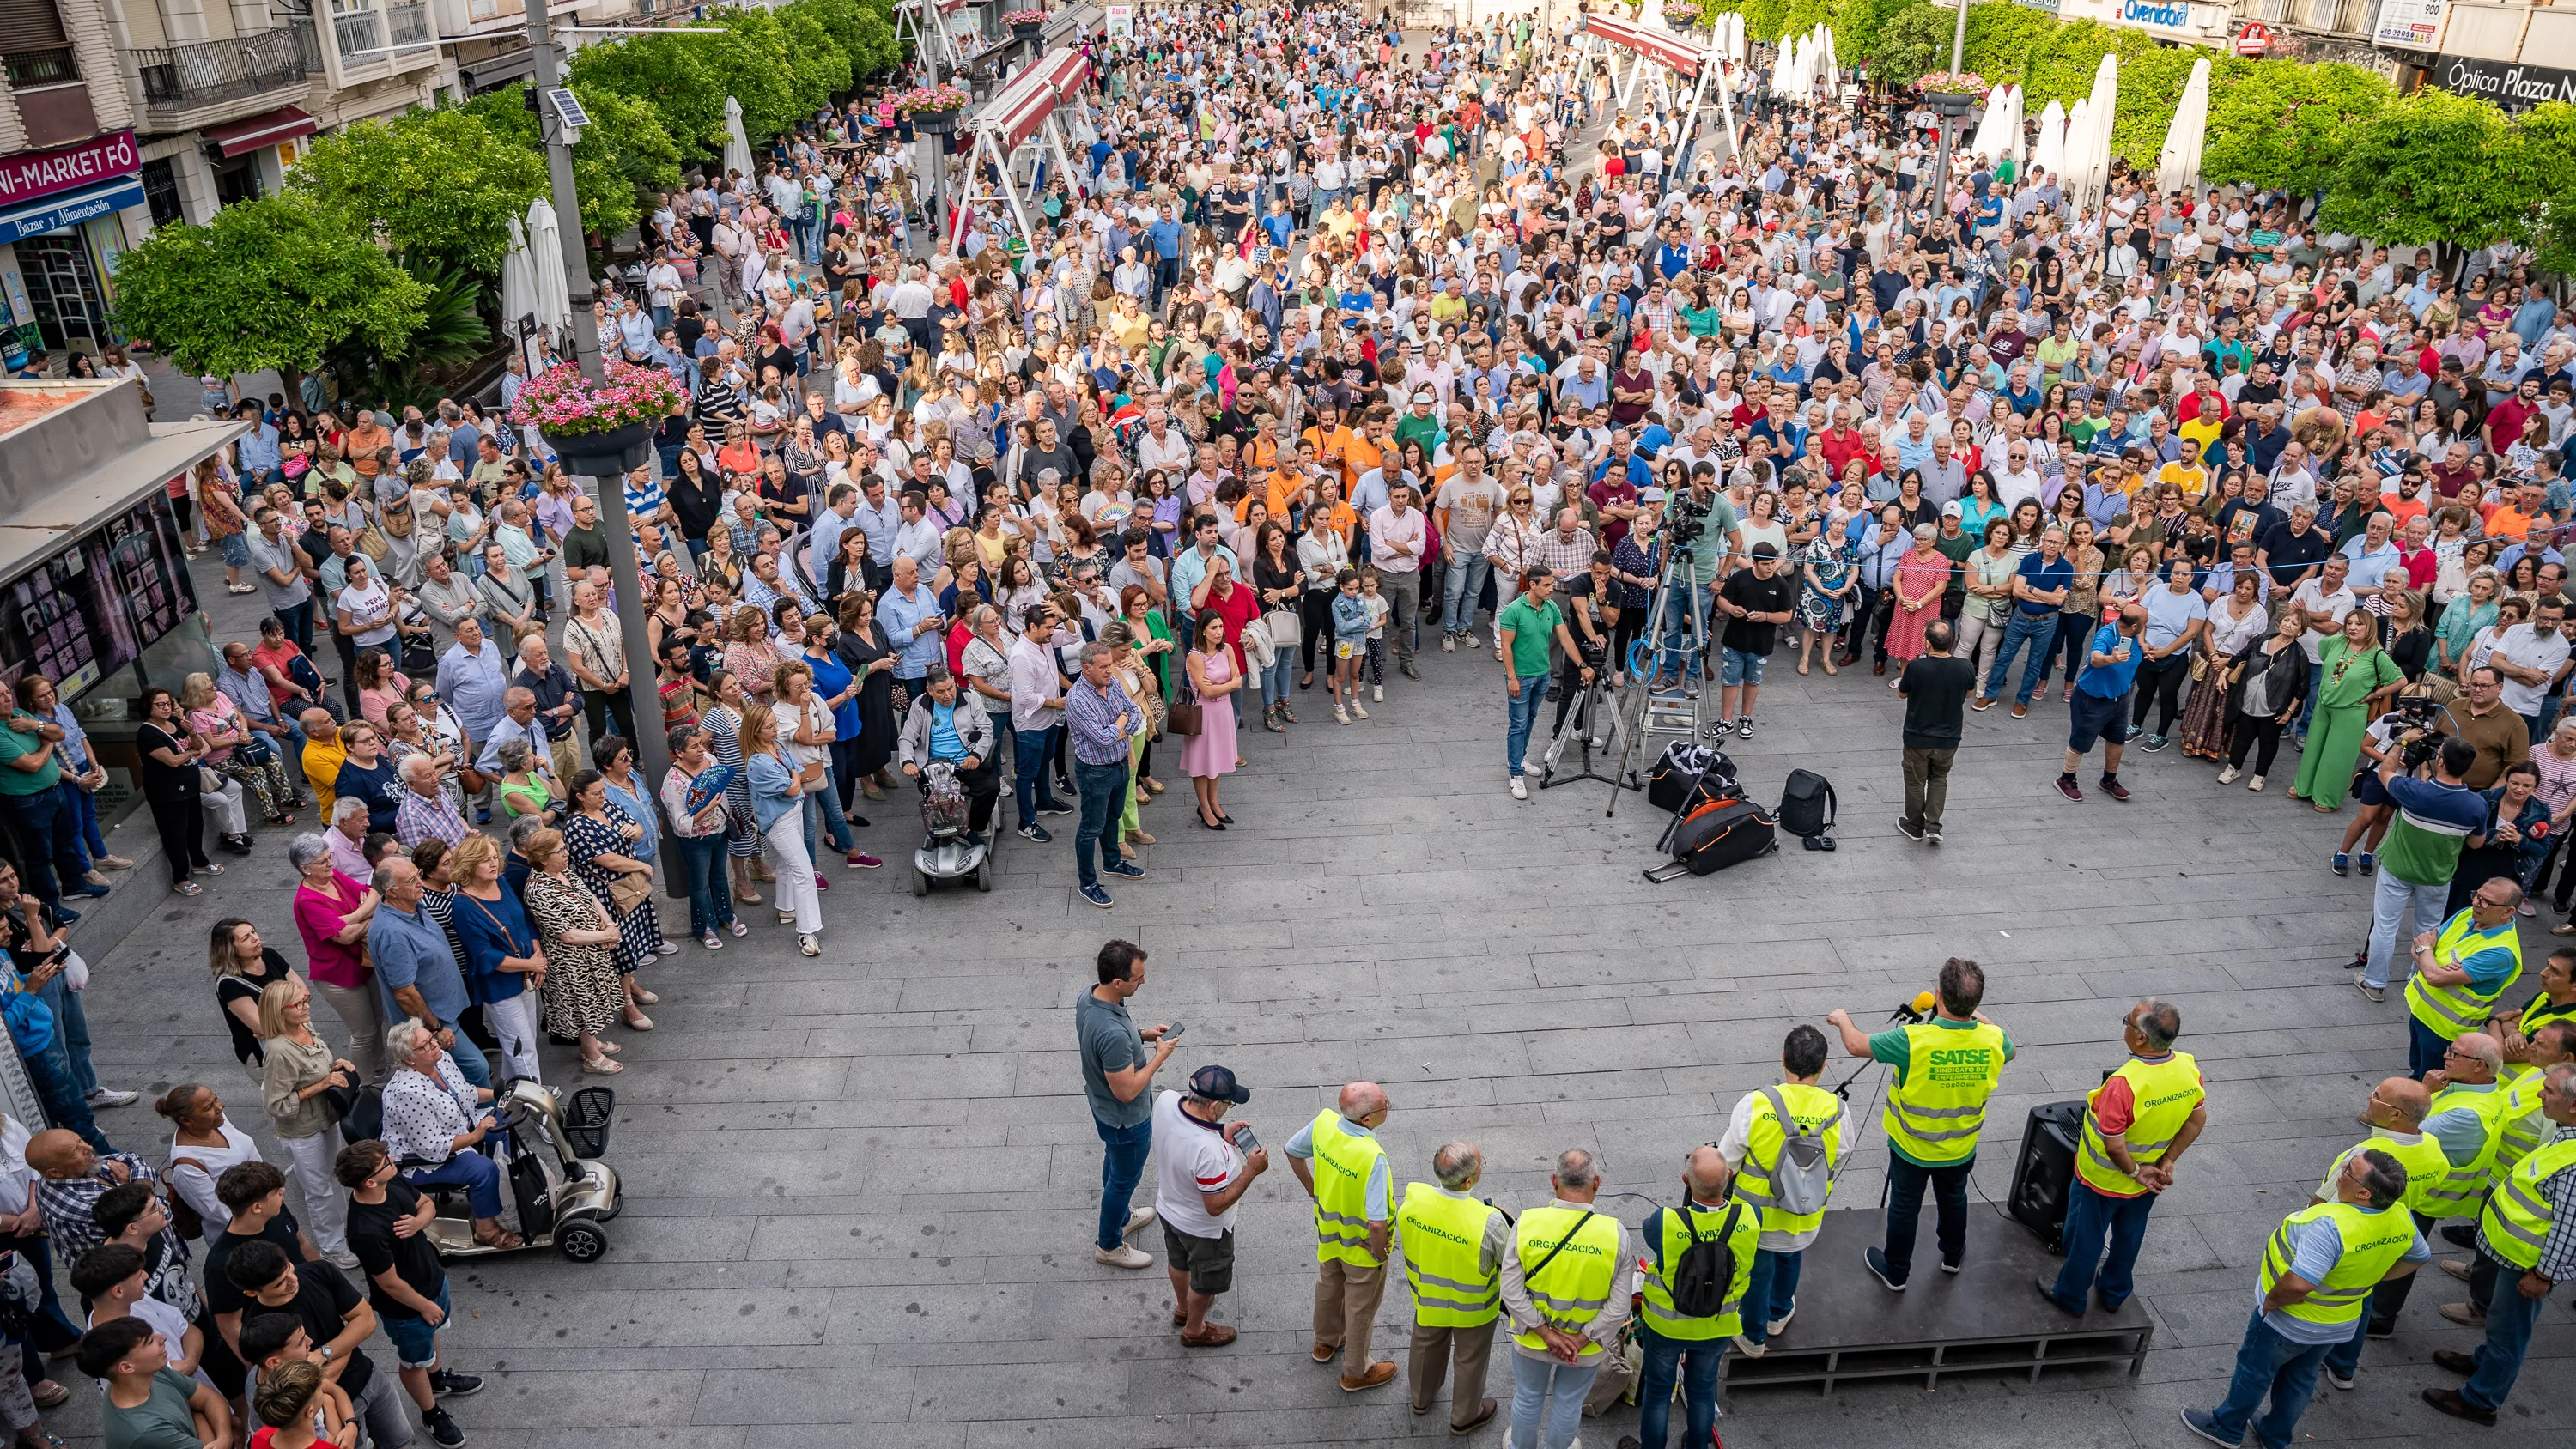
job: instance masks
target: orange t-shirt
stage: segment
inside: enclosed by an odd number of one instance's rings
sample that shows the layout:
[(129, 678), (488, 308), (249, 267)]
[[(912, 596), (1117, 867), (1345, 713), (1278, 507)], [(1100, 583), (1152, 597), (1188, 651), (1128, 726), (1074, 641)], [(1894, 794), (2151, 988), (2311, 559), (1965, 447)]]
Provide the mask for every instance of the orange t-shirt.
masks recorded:
[(2485, 531), (2489, 537), (2526, 538), (2533, 520), (2531, 516), (2520, 512), (2512, 504), (2500, 502), (2484, 511)]
[(344, 457), (360, 476), (373, 478), (379, 470), (375, 454), (379, 450), (393, 445), (393, 434), (388, 430), (371, 422), (349, 432)]

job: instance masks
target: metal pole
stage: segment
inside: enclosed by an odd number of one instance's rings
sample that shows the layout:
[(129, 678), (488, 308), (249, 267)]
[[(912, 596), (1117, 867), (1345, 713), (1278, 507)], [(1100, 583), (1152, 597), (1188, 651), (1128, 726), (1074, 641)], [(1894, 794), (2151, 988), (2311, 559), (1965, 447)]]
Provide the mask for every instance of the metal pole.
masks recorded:
[(1963, 64), (1965, 34), (1967, 23), (1969, 0), (1955, 0), (1957, 7), (1957, 18), (1955, 23), (1952, 55), (1949, 69), (1954, 73), (1960, 72)]
[[(608, 545), (628, 683), (627, 695), (639, 738), (632, 741), (644, 789), (655, 799), (670, 765), (658, 692), (658, 662), (652, 655), (644, 618), (650, 609), (623, 499), (623, 477), (591, 479)], [(566, 240), (564, 256), (576, 361), (587, 379), (604, 384), (606, 376), (594, 312), (594, 295), (569, 145), (553, 106), (540, 104), (539, 111), (559, 232)], [(528, 5), (527, 33), (534, 63), (535, 84), (540, 92), (560, 85), (560, 59), (548, 36), (545, 3)], [(664, 859), (677, 862), (666, 827)], [(685, 885), (676, 870), (666, 876), (666, 886)]]

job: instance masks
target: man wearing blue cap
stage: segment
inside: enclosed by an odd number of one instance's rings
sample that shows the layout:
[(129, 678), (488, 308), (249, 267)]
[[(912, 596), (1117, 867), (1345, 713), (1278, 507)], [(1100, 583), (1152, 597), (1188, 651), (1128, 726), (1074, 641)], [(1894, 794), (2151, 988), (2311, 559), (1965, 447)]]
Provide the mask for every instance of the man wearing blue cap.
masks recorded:
[(1223, 1123), (1228, 1107), (1248, 1102), (1250, 1094), (1225, 1066), (1200, 1066), (1189, 1078), (1187, 1094), (1165, 1090), (1156, 1096), (1151, 1117), (1158, 1170), (1155, 1208), (1165, 1230), (1167, 1265), (1175, 1297), (1174, 1323), (1188, 1347), (1218, 1347), (1235, 1341), (1237, 1330), (1208, 1320), (1214, 1299), (1232, 1287), (1235, 1205), (1270, 1162), (1246, 1123)]

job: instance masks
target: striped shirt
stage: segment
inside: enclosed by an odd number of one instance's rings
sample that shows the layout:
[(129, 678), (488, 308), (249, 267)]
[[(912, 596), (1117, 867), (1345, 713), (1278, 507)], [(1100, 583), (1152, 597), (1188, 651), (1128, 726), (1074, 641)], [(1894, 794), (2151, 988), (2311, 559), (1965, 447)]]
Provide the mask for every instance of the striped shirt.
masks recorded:
[(1128, 761), (1130, 739), (1145, 728), (1145, 715), (1115, 679), (1104, 689), (1093, 685), (1088, 678), (1078, 678), (1064, 694), (1064, 713), (1074, 754), (1081, 763), (1097, 766), (1120, 765)]
[[(2552, 1208), (2551, 1222), (2535, 1270), (2556, 1284), (2576, 1275), (2576, 1212), (2570, 1212), (2570, 1187), (2576, 1187), (2576, 1168), (2564, 1168), (2539, 1182), (2539, 1190)], [(2503, 1262), (2503, 1257), (2490, 1246), (2481, 1220), (2478, 1243), (2480, 1251), (2494, 1261)], [(2559, 1126), (2548, 1141), (2564, 1140), (2571, 1129)]]

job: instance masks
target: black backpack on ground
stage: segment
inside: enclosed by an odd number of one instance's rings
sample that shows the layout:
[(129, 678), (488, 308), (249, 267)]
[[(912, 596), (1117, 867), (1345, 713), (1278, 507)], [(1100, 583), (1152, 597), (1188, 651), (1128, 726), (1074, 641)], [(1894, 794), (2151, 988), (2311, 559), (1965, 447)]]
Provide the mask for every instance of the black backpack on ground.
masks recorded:
[(1776, 820), (1757, 805), (1743, 799), (1724, 799), (1701, 804), (1677, 820), (1670, 832), (1672, 863), (1647, 870), (1646, 879), (1660, 883), (1687, 874), (1701, 877), (1777, 850)]
[(1792, 772), (1785, 783), (1777, 817), (1779, 828), (1787, 834), (1806, 841), (1810, 849), (1834, 849), (1830, 834), (1835, 821), (1837, 803), (1833, 787), (1822, 775), (1800, 768)]
[(1679, 1255), (1668, 1278), (1675, 1312), (1690, 1318), (1713, 1318), (1722, 1313), (1728, 1291), (1734, 1280), (1736, 1267), (1729, 1241), (1744, 1209), (1742, 1202), (1730, 1205), (1715, 1237), (1705, 1238), (1698, 1236), (1697, 1215), (1686, 1200), (1678, 1206), (1691, 1237)]

